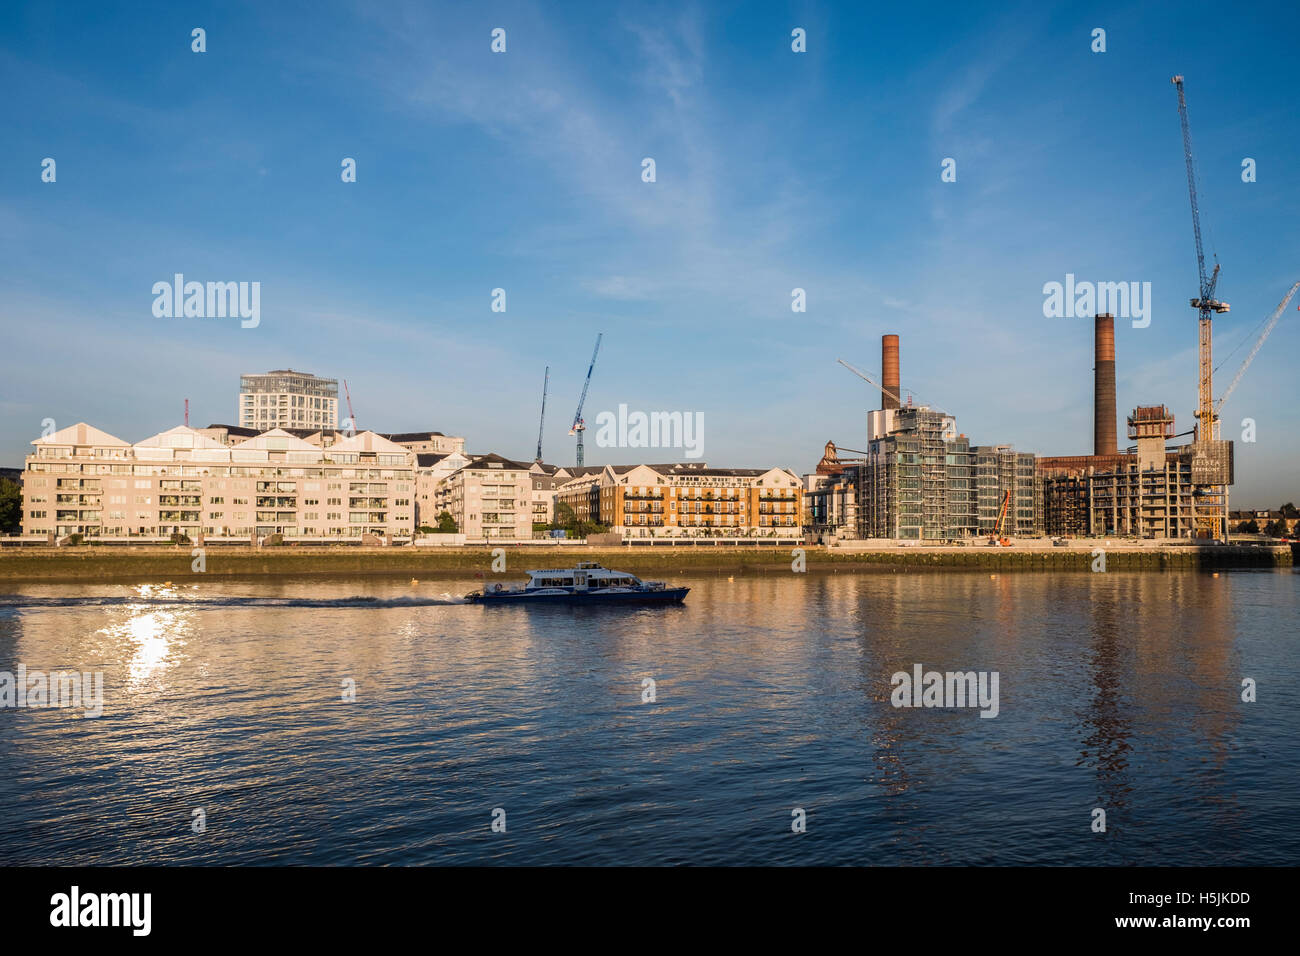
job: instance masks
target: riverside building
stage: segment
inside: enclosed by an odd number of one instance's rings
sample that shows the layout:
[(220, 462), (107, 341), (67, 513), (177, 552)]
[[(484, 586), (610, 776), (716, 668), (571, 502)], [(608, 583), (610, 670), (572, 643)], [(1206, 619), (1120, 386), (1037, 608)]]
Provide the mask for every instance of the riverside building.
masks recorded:
[(166, 539), (177, 533), (191, 538), (259, 538), (271, 535), (308, 539), (346, 539), (372, 535), (389, 540), (411, 537), (414, 514), (415, 459), (410, 451), (373, 433), (364, 432), (322, 448), (278, 428), (227, 444), (182, 425), (132, 444), (82, 422), (33, 441), (34, 452), (26, 458), (23, 476), (23, 533), (63, 538), (74, 534), (105, 539)]
[(556, 499), (572, 508), (578, 519), (598, 522), (627, 537), (736, 536), (789, 535), (802, 533), (803, 489), (797, 476), (786, 469), (733, 469), (709, 468), (703, 463), (688, 462), (662, 465), (612, 465), (572, 470), (585, 471), (559, 486)]
[(284, 369), (261, 374), (241, 375), (238, 411), (238, 420), (241, 427), (265, 431), (275, 428), (327, 429), (334, 430), (338, 428), (338, 383), (336, 379), (323, 378), (307, 373)]

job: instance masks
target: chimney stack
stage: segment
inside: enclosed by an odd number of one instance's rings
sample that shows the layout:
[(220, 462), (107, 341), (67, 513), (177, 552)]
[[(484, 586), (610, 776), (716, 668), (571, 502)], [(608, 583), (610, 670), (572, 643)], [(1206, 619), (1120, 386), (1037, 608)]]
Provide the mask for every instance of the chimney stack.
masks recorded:
[(1094, 413), (1094, 455), (1118, 455), (1115, 362), (1114, 318), (1113, 314), (1098, 314), (1095, 318)]
[(899, 400), (900, 392), (899, 338), (897, 334), (882, 335), (882, 383), (884, 391), (882, 395), (882, 409), (898, 409), (900, 404)]

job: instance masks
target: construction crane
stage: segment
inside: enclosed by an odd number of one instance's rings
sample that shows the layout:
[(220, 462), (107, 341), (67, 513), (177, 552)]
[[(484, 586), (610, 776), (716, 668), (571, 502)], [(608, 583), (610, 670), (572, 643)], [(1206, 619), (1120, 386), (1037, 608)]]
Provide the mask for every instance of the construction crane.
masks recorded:
[(347, 381), (344, 380), (345, 395), (348, 409), (348, 430), (352, 433), (356, 433), (356, 423), (351, 401)]
[(1262, 347), (1265, 341), (1275, 326), (1289, 302), (1300, 288), (1300, 282), (1296, 282), (1292, 287), (1268, 319), (1267, 323), (1252, 349), (1243, 362), (1227, 389), (1214, 405), (1215, 417), (1217, 421), (1219, 410), (1240, 382), (1252, 361)]
[(595, 346), (573, 422), (569, 432), (570, 435), (576, 435), (576, 465), (581, 468), (584, 463), (584, 455), (583, 434), (585, 430), (585, 423), (582, 417), (583, 409), (588, 392), (592, 374), (603, 336), (603, 332), (598, 334)]
[(1212, 317), (1214, 313), (1227, 313), (1231, 306), (1214, 298), (1220, 267), (1217, 260), (1212, 271), (1207, 277), (1200, 222), (1193, 151), (1182, 75), (1175, 75), (1170, 81), (1176, 86), (1194, 231), (1199, 283), (1199, 296), (1190, 300), (1191, 306), (1199, 312), (1199, 359), (1200, 363), (1197, 417), (1202, 437), (1213, 439), (1218, 437), (1212, 394)]
[(1011, 542), (1002, 531), (1009, 506), (1011, 491), (1007, 490), (1004, 495), (1001, 507), (993, 530), (988, 539), (990, 545), (998, 545), (1004, 547), (1010, 546)]
[(1211, 273), (1207, 276), (1202, 240), (1193, 151), (1182, 75), (1174, 75), (1171, 80), (1177, 89), (1180, 118), (1197, 257), (1199, 294), (1189, 302), (1199, 313), (1199, 362), (1196, 446), (1193, 462), (1194, 525), (1197, 537), (1227, 538), (1227, 492), (1229, 451), (1218, 446), (1219, 434), (1218, 419), (1212, 393), (1212, 314), (1230, 312), (1230, 305), (1215, 299), (1215, 292), (1220, 268), (1217, 260)]
[(841, 359), (836, 361), (877, 389), (884, 395), (898, 401), (900, 407), (904, 404), (899, 397), (878, 383), (865, 373)]
[(541, 463), (543, 455), (542, 447), (543, 445), (543, 433), (545, 417), (547, 391), (549, 380), (549, 366), (547, 366), (544, 375), (544, 382), (540, 416), (538, 437), (536, 451), (536, 461)]

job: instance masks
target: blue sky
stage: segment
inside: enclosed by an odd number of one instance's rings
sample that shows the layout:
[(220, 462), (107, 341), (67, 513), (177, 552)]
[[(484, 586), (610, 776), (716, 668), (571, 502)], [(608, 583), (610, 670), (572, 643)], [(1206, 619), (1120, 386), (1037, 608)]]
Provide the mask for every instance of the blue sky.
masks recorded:
[[(84, 419), (132, 441), (179, 423), (188, 396), (193, 424), (234, 420), (239, 373), (290, 367), (349, 380), (360, 427), (395, 431), (428, 427), (467, 436), (469, 449), (532, 458), (543, 368), (552, 367), (545, 458), (572, 462), (571, 420), (596, 333), (605, 332), (585, 417), (618, 407), (704, 413), (703, 457), (713, 465), (814, 467), (826, 440), (861, 449), (871, 394), (836, 358), (877, 373), (881, 333), (901, 334), (903, 388), (952, 414), (975, 443), (1008, 442), (1043, 455), (1091, 451), (1091, 320), (1043, 318), (1043, 284), (1065, 278), (1152, 283), (1151, 327), (1117, 321), (1119, 410), (1165, 402), (1188, 429), (1196, 395), (1195, 261), (1172, 73), (1186, 74), (1207, 241), (1224, 268), (1218, 289), (1234, 310), (1216, 324), (1216, 362), (1241, 343), (1300, 276), (1300, 155), (1293, 72), (1299, 12), (1288, 2), (1235, 11), (1211, 3), (868, 6), (824, 3), (128, 4), (9, 3), (0, 10), (0, 323), (0, 464), (18, 466), (46, 417), (62, 425)], [(1234, 506), (1266, 506), (1298, 498), (1300, 317), (1294, 302), (1224, 410), (1224, 437), (1240, 438), (1240, 419), (1255, 418), (1257, 442), (1238, 445)], [(260, 281), (263, 318), (255, 330), (228, 319), (156, 319), (151, 286), (178, 271), (191, 279)], [(590, 431), (588, 463), (674, 456), (595, 447)], [(1216, 394), (1229, 382), (1249, 343), (1218, 371)], [(357, 159), (357, 183), (340, 182), (341, 158)], [(507, 29), (507, 53), (490, 52), (492, 28)], [(191, 28), (207, 30), (207, 53), (191, 53)], [(806, 29), (808, 53), (790, 52), (792, 28)], [(42, 158), (57, 160), (57, 183), (40, 182)], [(792, 288), (807, 290), (807, 313), (790, 311)], [(957, 182), (939, 181), (944, 157), (957, 159)], [(1093, 27), (1107, 30), (1107, 52), (1090, 51)], [(1240, 181), (1245, 156), (1257, 160), (1258, 182)], [(490, 311), (495, 287), (507, 290), (507, 312)], [(656, 159), (657, 182), (640, 180), (645, 156)]]

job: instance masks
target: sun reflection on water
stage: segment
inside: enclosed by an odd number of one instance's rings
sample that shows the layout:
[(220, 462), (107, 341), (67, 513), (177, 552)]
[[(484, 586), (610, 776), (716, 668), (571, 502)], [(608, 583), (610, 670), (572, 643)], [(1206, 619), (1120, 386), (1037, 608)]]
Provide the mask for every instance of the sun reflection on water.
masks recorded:
[[(155, 605), (130, 605), (127, 609), (129, 617), (100, 630), (114, 645), (121, 647), (128, 685), (137, 688), (156, 681), (177, 662), (175, 652), (185, 644), (184, 637), (190, 626), (190, 610), (183, 608), (160, 608)], [(140, 585), (133, 589), (142, 598), (154, 599), (174, 595), (176, 588), (154, 585)]]

